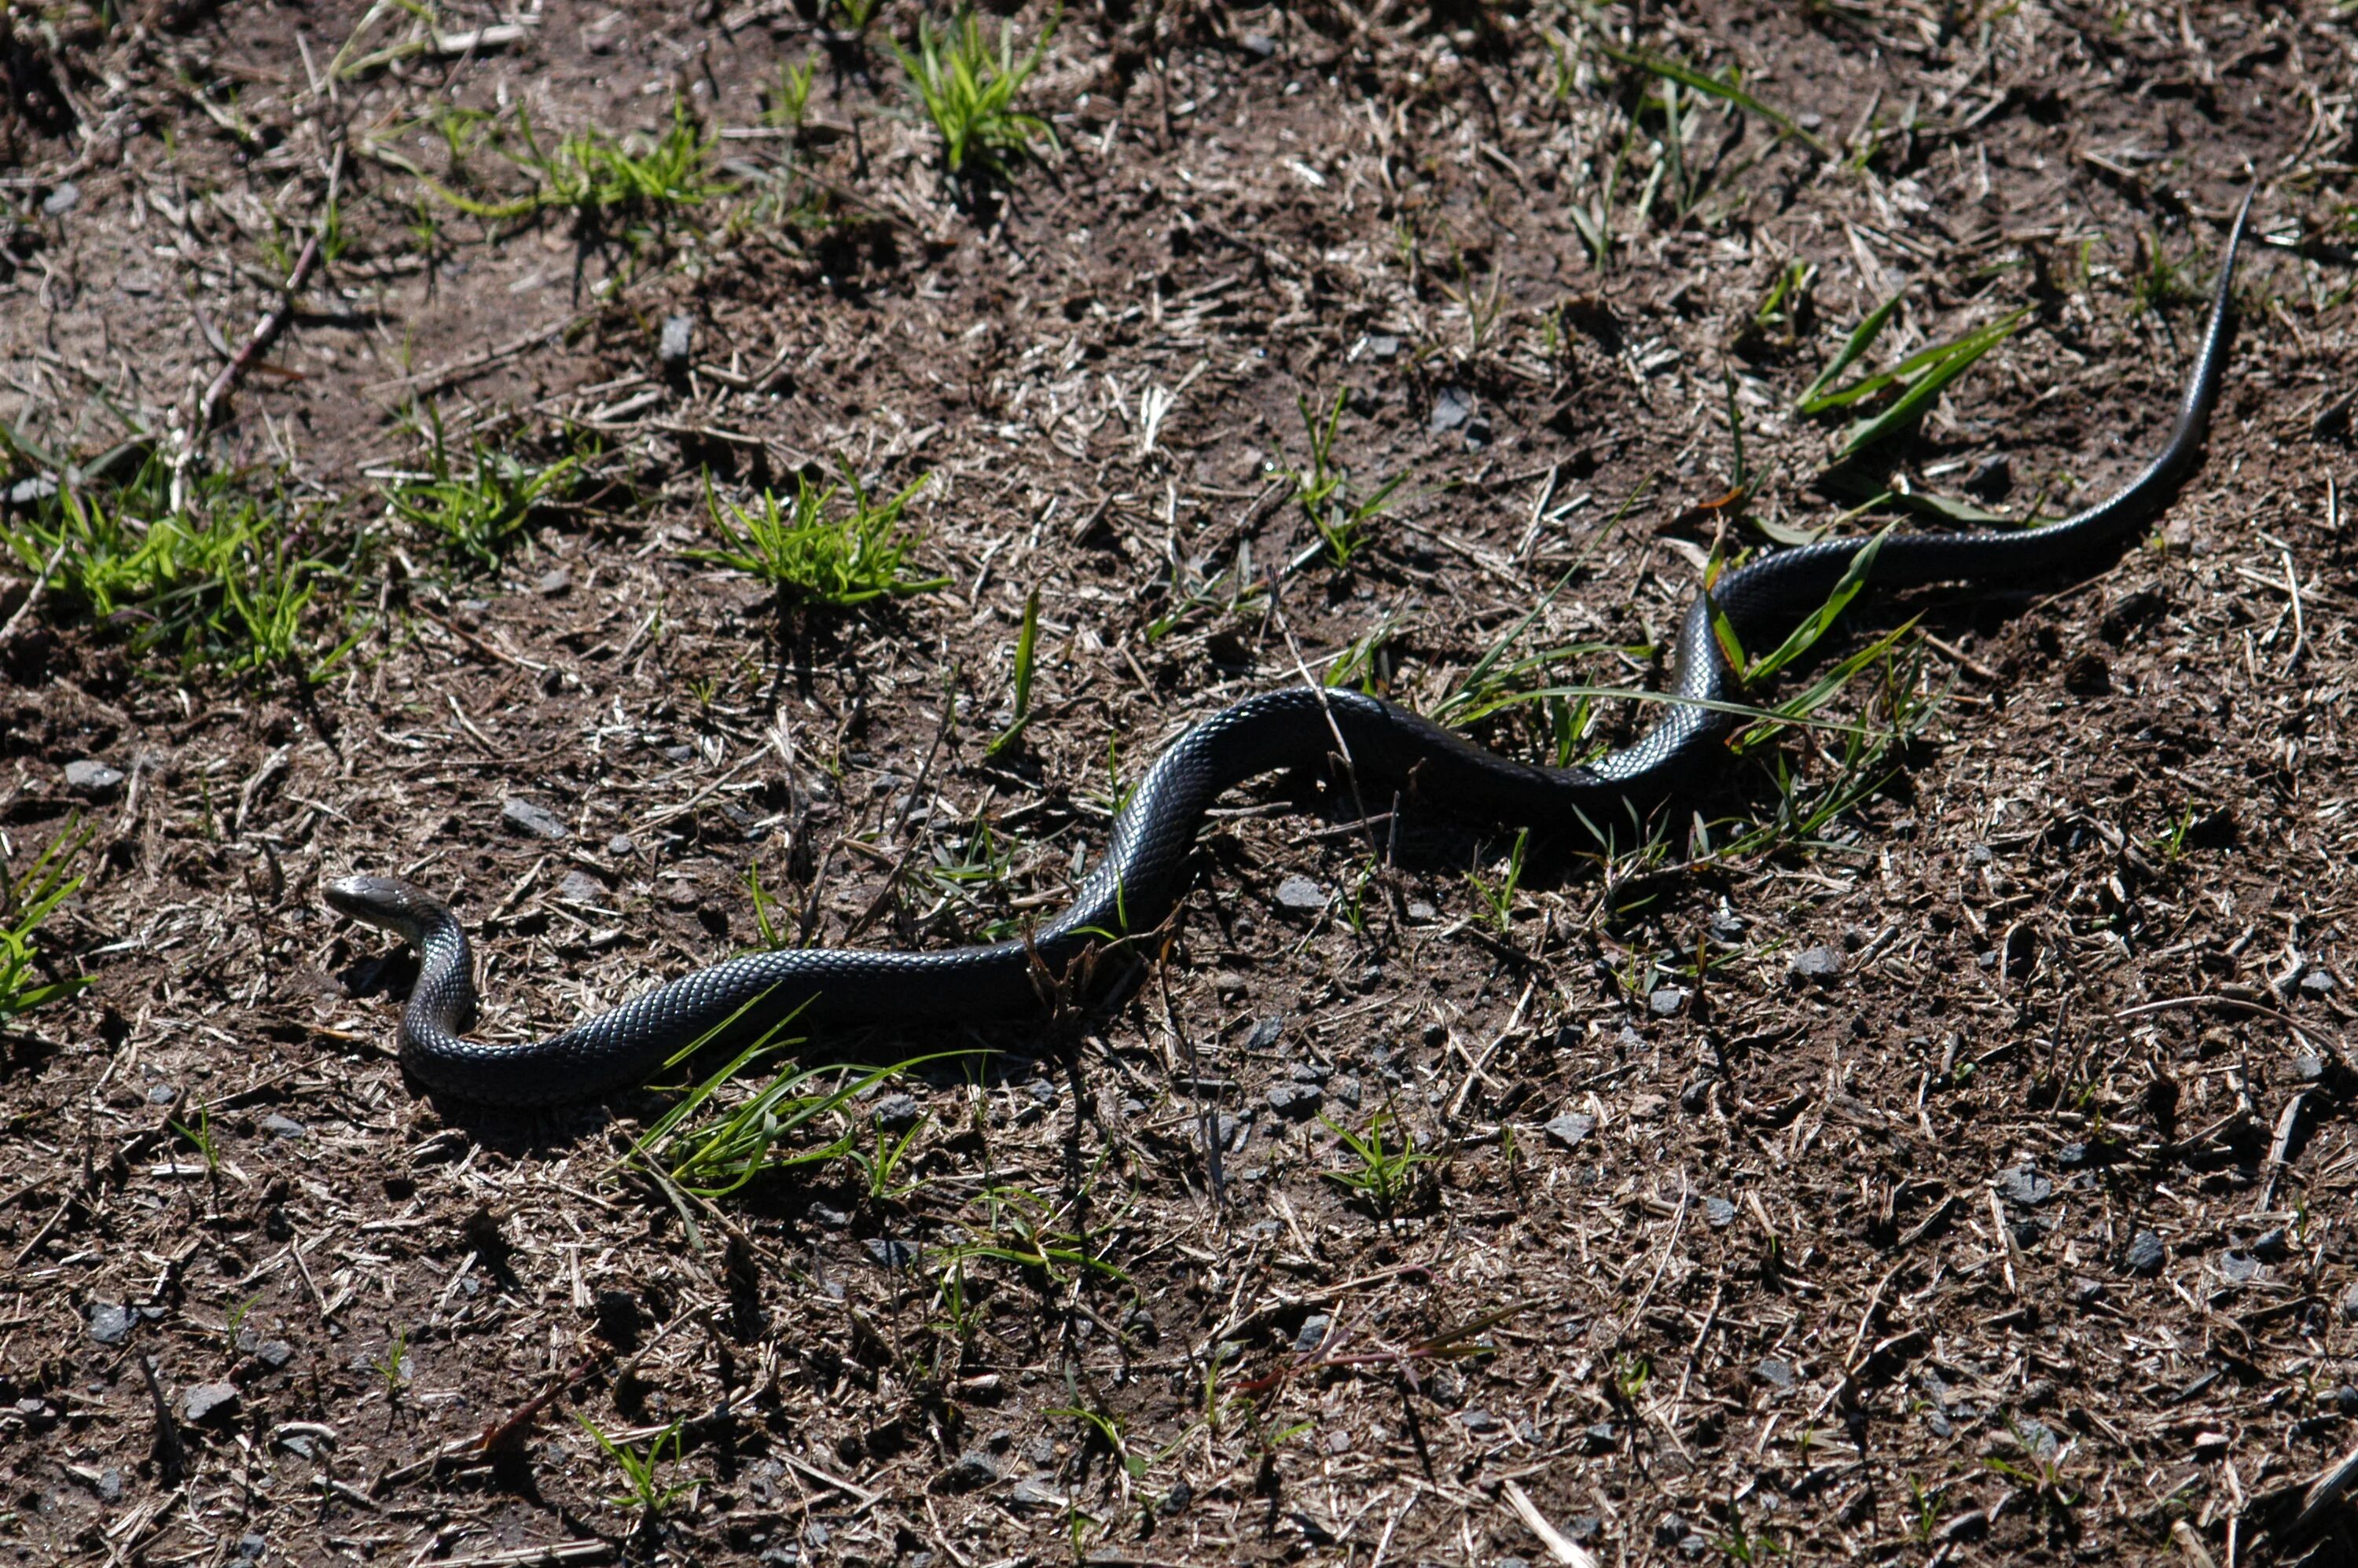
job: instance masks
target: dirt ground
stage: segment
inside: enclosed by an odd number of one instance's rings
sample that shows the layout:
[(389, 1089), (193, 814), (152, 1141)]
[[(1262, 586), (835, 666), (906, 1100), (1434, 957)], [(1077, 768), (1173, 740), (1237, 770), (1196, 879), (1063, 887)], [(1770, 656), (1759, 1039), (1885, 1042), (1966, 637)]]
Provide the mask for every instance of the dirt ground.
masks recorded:
[[(1039, 134), (956, 175), (908, 81), (920, 7), (782, 1), (408, 9), (352, 0), (11, 4), (0, 14), (0, 931), (20, 928), (45, 867), (75, 877), (18, 988), (88, 975), (89, 989), (0, 1020), (0, 1545), (19, 1563), (760, 1562), (763, 1564), (2358, 1562), (2342, 1457), (2358, 1452), (2353, 908), (2351, 428), (2358, 52), (2345, 6), (2028, 3), (1220, 5), (1074, 0), (1015, 101)], [(1239, 789), (1203, 835), (1194, 891), (1153, 971), (1056, 1020), (807, 1041), (800, 1063), (925, 1061), (819, 1108), (741, 1188), (705, 1197), (652, 1132), (687, 1079), (568, 1113), (497, 1114), (424, 1097), (392, 1055), (413, 958), (320, 905), (325, 877), (396, 871), (450, 897), (477, 938), (489, 1040), (522, 1040), (765, 940), (944, 947), (1023, 927), (1059, 907), (1149, 757), (1194, 720), (1274, 684), (1364, 683), (1531, 758), (1629, 740), (1660, 708), (1531, 694), (1652, 687), (1707, 560), (1813, 530), (2067, 512), (2126, 480), (2162, 443), (2234, 203), (2259, 182), (2232, 367), (2203, 466), (2149, 535), (2051, 582), (1868, 601), (1761, 699), (1841, 687), (1652, 822), (1513, 833), (1303, 776)], [(908, 594), (829, 607), (708, 558), (719, 508), (850, 473), (877, 499), (913, 486)], [(1863, 318), (1899, 296), (1855, 373), (2015, 319), (1911, 424), (1838, 461), (1852, 418), (1796, 405)], [(102, 600), (41, 551), (64, 519), (118, 520), (123, 557), (168, 535), (173, 468), (208, 539), (252, 524), (240, 561)], [(562, 172), (653, 166), (668, 133), (686, 161), (628, 200), (564, 195)], [(224, 608), (235, 571), (280, 589), (271, 633)], [(1019, 68), (1052, 13), (1007, 11)], [(493, 519), (455, 547), (434, 518)]]

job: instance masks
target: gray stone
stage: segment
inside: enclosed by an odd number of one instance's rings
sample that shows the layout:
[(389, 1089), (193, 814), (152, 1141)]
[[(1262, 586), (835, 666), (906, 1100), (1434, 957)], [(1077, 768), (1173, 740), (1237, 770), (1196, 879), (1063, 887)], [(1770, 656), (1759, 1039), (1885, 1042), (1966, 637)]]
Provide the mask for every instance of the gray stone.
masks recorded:
[(1584, 1429), (1581, 1434), (1582, 1446), (1588, 1453), (1594, 1454), (1611, 1452), (1617, 1446), (1618, 1435), (1617, 1427), (1611, 1422), (1599, 1422)]
[(1596, 1124), (1595, 1118), (1583, 1113), (1567, 1111), (1546, 1122), (1541, 1130), (1552, 1141), (1566, 1150), (1575, 1147), (1593, 1132)]
[(1460, 1412), (1455, 1419), (1468, 1433), (1477, 1436), (1492, 1435), (1505, 1429), (1504, 1425), (1493, 1413), (1484, 1409), (1475, 1408)]
[(611, 838), (606, 846), (607, 853), (613, 858), (620, 859), (631, 857), (636, 853), (637, 846), (633, 838), (629, 833), (617, 833)]
[(557, 894), (563, 903), (582, 905), (596, 905), (604, 896), (606, 891), (602, 883), (586, 871), (577, 870), (569, 872), (561, 880)]
[(1725, 1198), (1713, 1196), (1703, 1199), (1703, 1207), (1706, 1222), (1712, 1228), (1725, 1228), (1733, 1224), (1737, 1216), (1736, 1205)]
[(78, 184), (70, 179), (59, 183), (41, 202), (41, 211), (46, 216), (61, 217), (79, 206), (81, 191)]
[(1691, 993), (1683, 988), (1673, 986), (1664, 986), (1653, 990), (1649, 999), (1650, 1009), (1656, 1016), (1668, 1017), (1677, 1014), (1687, 1001)]
[(1277, 49), (1276, 41), (1267, 34), (1255, 32), (1246, 34), (1240, 41), (1245, 50), (1259, 59), (1265, 60), (1273, 57)]
[[(2138, 1230), (2128, 1245), (2123, 1256), (2124, 1266), (2131, 1272), (2148, 1277), (2158, 1273), (2167, 1261), (2168, 1249), (2161, 1238), (2154, 1230)], [(2345, 1314), (2358, 1321), (2358, 1314), (2350, 1314), (2345, 1303)]]
[(138, 1320), (137, 1314), (124, 1306), (111, 1302), (96, 1301), (91, 1303), (87, 1310), (90, 1334), (93, 1340), (103, 1345), (119, 1345), (126, 1340)]
[(102, 1501), (112, 1503), (120, 1500), (124, 1487), (121, 1469), (110, 1467), (101, 1473), (93, 1489)]
[(1789, 1362), (1778, 1357), (1767, 1357), (1758, 1362), (1753, 1370), (1753, 1378), (1761, 1384), (1781, 1390), (1789, 1391), (1797, 1386), (1798, 1379), (1795, 1369)]
[(1368, 334), (1365, 340), (1367, 356), (1370, 359), (1379, 362), (1389, 362), (1397, 358), (1401, 351), (1401, 341), (1397, 335), (1383, 333)]
[(118, 794), (125, 777), (122, 772), (102, 762), (92, 759), (79, 759), (66, 763), (64, 773), (66, 785), (72, 792), (92, 801), (102, 802), (110, 801)]
[(2052, 1181), (2038, 1174), (2032, 1167), (2026, 1164), (2009, 1168), (2000, 1173), (1994, 1185), (1999, 1196), (2008, 1202), (2026, 1207), (2034, 1207), (2045, 1203), (2053, 1196), (2055, 1189)]
[(266, 1339), (258, 1343), (252, 1352), (254, 1358), (270, 1370), (283, 1370), (291, 1361), (295, 1354), (294, 1346), (287, 1341), (281, 1339)]
[(504, 826), (529, 836), (550, 841), (560, 840), (569, 837), (569, 830), (562, 820), (546, 807), (519, 797), (509, 797), (503, 806), (502, 819)]
[(1335, 1077), (1326, 1085), (1326, 1092), (1339, 1103), (1347, 1108), (1356, 1109), (1361, 1105), (1362, 1091), (1359, 1078), (1356, 1075), (1345, 1074)]
[(888, 1133), (904, 1133), (915, 1126), (922, 1112), (914, 1097), (905, 1093), (894, 1093), (881, 1098), (873, 1104), (872, 1116), (876, 1124)]
[(2263, 1267), (2257, 1260), (2245, 1253), (2229, 1250), (2222, 1254), (2219, 1264), (2220, 1274), (2228, 1281), (2237, 1283), (2248, 1282), (2262, 1274)]
[(2253, 1256), (2264, 1261), (2279, 1261), (2288, 1255), (2289, 1249), (2288, 1234), (2283, 1227), (2277, 1227), (2265, 1232), (2255, 1239), (2250, 1249)]
[(1283, 1022), (1280, 1016), (1266, 1016), (1256, 1022), (1245, 1043), (1245, 1050), (1257, 1053), (1266, 1050), (1279, 1040), (1282, 1033)]
[(661, 325), (658, 347), (658, 359), (665, 370), (682, 370), (687, 367), (692, 348), (695, 322), (691, 316), (685, 314), (672, 314), (665, 317)]
[(1840, 958), (1833, 948), (1821, 945), (1811, 947), (1795, 956), (1789, 964), (1789, 976), (1799, 980), (1825, 982), (1833, 979), (1841, 971)]
[(545, 573), (535, 582), (535, 590), (544, 597), (559, 597), (569, 592), (573, 585), (569, 571), (560, 566)]
[(1465, 389), (1453, 385), (1445, 385), (1437, 392), (1429, 417), (1429, 429), (1434, 433), (1447, 432), (1466, 425), (1473, 411), (1473, 398)]
[(2299, 984), (2299, 989), (2314, 995), (2325, 995), (2333, 990), (2336, 985), (2335, 977), (2324, 969), (2312, 969), (2303, 976)]
[(250, 1563), (258, 1561), (268, 1547), (265, 1537), (258, 1533), (250, 1533), (242, 1537), (237, 1543), (235, 1553), (236, 1559)]
[(840, 1229), (849, 1226), (851, 1219), (850, 1214), (820, 1202), (815, 1201), (808, 1206), (806, 1215), (813, 1223), (829, 1228)]
[(1272, 1112), (1282, 1118), (1295, 1121), (1306, 1120), (1315, 1114), (1321, 1103), (1323, 1092), (1318, 1086), (1293, 1082), (1277, 1084), (1268, 1091), (1267, 1101)]
[(1249, 1136), (1251, 1130), (1251, 1117), (1223, 1112), (1217, 1115), (1215, 1133), (1216, 1140), (1221, 1148), (1231, 1152), (1239, 1152)]
[(150, 1086), (146, 1097), (149, 1104), (161, 1107), (175, 1104), (179, 1097), (179, 1090), (173, 1086), (164, 1085)]
[(969, 1491), (994, 1485), (1000, 1478), (1000, 1468), (997, 1461), (986, 1449), (973, 1448), (962, 1453), (942, 1477), (943, 1485), (950, 1490)]
[(1747, 923), (1733, 910), (1723, 907), (1712, 915), (1709, 923), (1712, 935), (1724, 942), (1738, 941), (1746, 933)]
[(29, 507), (40, 502), (53, 498), (58, 492), (58, 485), (52, 478), (45, 475), (36, 475), (18, 481), (8, 490), (8, 499), (12, 504), (21, 507)]
[(871, 1258), (882, 1267), (903, 1269), (914, 1266), (917, 1258), (917, 1249), (911, 1243), (892, 1238), (872, 1238), (862, 1243)]
[(308, 1137), (308, 1128), (303, 1124), (280, 1113), (273, 1113), (262, 1119), (259, 1124), (261, 1130), (272, 1139), (298, 1140)]
[(1315, 911), (1323, 908), (1326, 901), (1325, 892), (1317, 882), (1298, 873), (1283, 878), (1275, 892), (1276, 901), (1283, 907), (1299, 911)]
[(1325, 1313), (1314, 1313), (1305, 1318), (1296, 1336), (1294, 1348), (1296, 1355), (1306, 1356), (1314, 1354), (1320, 1348), (1332, 1326), (1332, 1315)]
[(235, 1414), (240, 1403), (240, 1394), (234, 1385), (225, 1382), (197, 1384), (183, 1395), (180, 1412), (183, 1422), (190, 1425), (201, 1425), (215, 1420), (226, 1420)]
[(1053, 1477), (1045, 1475), (1023, 1477), (1017, 1482), (1009, 1495), (1009, 1503), (1018, 1508), (1030, 1508), (1061, 1509), (1068, 1506), (1070, 1499), (1068, 1495), (1055, 1485)]

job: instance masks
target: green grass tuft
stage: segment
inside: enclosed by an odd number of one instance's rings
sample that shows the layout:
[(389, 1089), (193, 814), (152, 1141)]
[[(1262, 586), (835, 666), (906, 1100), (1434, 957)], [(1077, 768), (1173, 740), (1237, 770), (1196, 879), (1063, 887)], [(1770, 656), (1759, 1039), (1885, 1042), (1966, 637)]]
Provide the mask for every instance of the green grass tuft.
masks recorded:
[(38, 978), (37, 935), (56, 909), (81, 888), (82, 878), (65, 874), (69, 861), (89, 839), (92, 831), (86, 827), (54, 838), (22, 875), (11, 881), (0, 876), (0, 1025), (78, 993), (91, 983), (87, 977), (76, 976), (56, 981)]
[(1012, 160), (1032, 157), (1038, 140), (1056, 146), (1054, 133), (1043, 119), (1014, 108), (1022, 88), (1042, 61), (1061, 14), (1052, 17), (1038, 41), (1020, 63), (1015, 59), (1012, 24), (1002, 22), (996, 52), (986, 42), (981, 25), (968, 8), (961, 7), (941, 31), (920, 16), (914, 53), (894, 47), (909, 81), (942, 139), (944, 167), (953, 178), (968, 175), (970, 166), (1005, 179)]
[[(714, 562), (758, 578), (778, 590), (783, 598), (811, 605), (845, 609), (881, 599), (934, 591), (949, 585), (948, 577), (914, 577), (905, 568), (916, 535), (902, 525), (904, 508), (927, 481), (924, 476), (887, 501), (874, 502), (847, 463), (843, 465), (844, 484), (818, 488), (798, 474), (794, 496), (783, 508), (775, 492), (764, 490), (752, 506), (742, 508), (720, 500), (707, 485), (708, 508), (723, 547), (686, 552), (687, 558)], [(837, 508), (836, 498), (849, 490), (849, 506)]]

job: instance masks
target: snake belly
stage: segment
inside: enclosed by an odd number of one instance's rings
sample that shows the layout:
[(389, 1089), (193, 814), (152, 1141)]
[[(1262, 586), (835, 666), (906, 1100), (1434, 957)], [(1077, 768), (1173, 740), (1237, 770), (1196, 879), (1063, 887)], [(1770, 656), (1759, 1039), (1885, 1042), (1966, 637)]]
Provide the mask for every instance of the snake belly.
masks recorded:
[[(685, 976), (533, 1044), (494, 1044), (465, 1039), (478, 1007), (468, 937), (449, 908), (398, 879), (358, 875), (329, 882), (323, 895), (336, 911), (395, 933), (418, 949), (421, 964), (400, 1024), (400, 1060), (426, 1089), (478, 1104), (531, 1108), (590, 1100), (635, 1085), (684, 1048), (722, 1031), (757, 1033), (780, 1024), (922, 1024), (1043, 1011), (1045, 977), (1066, 975), (1094, 943), (1155, 929), (1174, 909), (1184, 887), (1188, 857), (1206, 810), (1229, 787), (1274, 769), (1318, 765), (1339, 752), (1358, 779), (1386, 781), (1476, 817), (1543, 827), (1660, 801), (1724, 752), (1738, 684), (1714, 633), (1714, 608), (1747, 646), (1772, 646), (1826, 600), (1857, 557), (1857, 541), (1829, 540), (1775, 552), (1725, 575), (1684, 613), (1677, 639), (1667, 716), (1632, 745), (1583, 766), (1553, 769), (1499, 756), (1385, 699), (1348, 690), (1294, 687), (1256, 695), (1201, 720), (1157, 759), (1116, 817), (1106, 854), (1083, 881), (1070, 907), (1024, 939), (931, 952), (802, 948), (745, 954)], [(2053, 574), (2152, 519), (2197, 462), (2223, 378), (2232, 331), (2231, 282), (2251, 199), (2247, 194), (2227, 237), (2207, 323), (2166, 446), (2140, 474), (2115, 494), (2071, 517), (2039, 529), (1886, 535), (1871, 566), (1877, 588), (1995, 583)]]

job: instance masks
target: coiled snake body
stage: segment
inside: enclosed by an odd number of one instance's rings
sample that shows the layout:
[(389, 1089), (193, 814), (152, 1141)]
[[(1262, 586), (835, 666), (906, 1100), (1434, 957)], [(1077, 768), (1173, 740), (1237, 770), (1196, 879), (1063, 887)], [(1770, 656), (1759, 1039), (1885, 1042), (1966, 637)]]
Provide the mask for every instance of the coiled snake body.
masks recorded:
[[(453, 914), (435, 898), (395, 879), (357, 875), (330, 882), (324, 895), (333, 909), (398, 935), (419, 949), (421, 966), (400, 1024), (401, 1060), (427, 1088), (472, 1102), (529, 1107), (590, 1099), (637, 1083), (679, 1050), (728, 1024), (757, 1030), (777, 1022), (910, 1023), (1010, 1014), (1042, 1006), (1035, 965), (1060, 976), (1097, 940), (1154, 929), (1177, 903), (1194, 837), (1206, 809), (1229, 786), (1272, 769), (1316, 764), (1339, 749), (1357, 776), (1408, 782), (1419, 796), (1504, 822), (1543, 825), (1579, 811), (1596, 822), (1628, 799), (1658, 800), (1718, 751), (1730, 727), (1736, 677), (1713, 632), (1714, 603), (1747, 646), (1770, 646), (1827, 598), (1853, 564), (1856, 542), (1830, 540), (1779, 551), (1726, 574), (1685, 613), (1676, 644), (1670, 713), (1636, 743), (1588, 765), (1557, 770), (1499, 757), (1386, 700), (1345, 689), (1287, 688), (1253, 697), (1204, 719), (1156, 760), (1115, 819), (1107, 853), (1081, 884), (1072, 905), (1029, 938), (929, 953), (798, 948), (742, 955), (684, 977), (529, 1045), (492, 1045), (461, 1038), (477, 1010), (468, 939)], [(2231, 331), (2230, 287), (2249, 196), (2225, 245), (2207, 325), (2166, 448), (2135, 480), (2103, 503), (2038, 530), (1887, 536), (1872, 564), (1872, 583), (1886, 588), (2032, 578), (2055, 571), (2152, 518), (2195, 463), (2218, 393)]]

